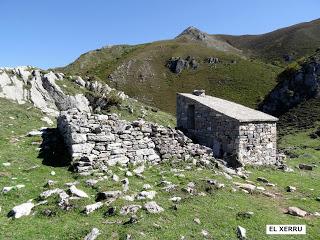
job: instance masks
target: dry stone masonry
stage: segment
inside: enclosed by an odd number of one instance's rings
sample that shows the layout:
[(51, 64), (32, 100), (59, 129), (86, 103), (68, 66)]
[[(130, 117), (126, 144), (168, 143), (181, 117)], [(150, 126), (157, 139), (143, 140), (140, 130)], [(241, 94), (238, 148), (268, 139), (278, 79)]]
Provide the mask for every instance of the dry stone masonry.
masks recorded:
[(125, 165), (129, 163), (135, 164), (146, 163), (157, 163), (167, 160), (189, 160), (198, 159), (201, 164), (208, 164), (214, 160), (211, 149), (207, 147), (192, 143), (192, 140), (185, 136), (181, 131), (140, 120), (132, 122), (118, 119), (117, 115), (113, 114), (107, 115), (100, 115), (81, 112), (76, 109), (62, 112), (58, 119), (58, 128), (64, 139), (65, 143), (68, 148), (75, 167), (78, 172), (90, 172), (95, 169), (102, 169), (116, 164)]
[(195, 90), (193, 94), (182, 93), (177, 95), (177, 127), (183, 131), (186, 135), (201, 144), (212, 148), (215, 157), (224, 158), (231, 163), (235, 161), (241, 164), (251, 164), (258, 165), (273, 164), (277, 162), (276, 139), (276, 122), (278, 119), (272, 116), (243, 106), (229, 101), (205, 95), (204, 91)]

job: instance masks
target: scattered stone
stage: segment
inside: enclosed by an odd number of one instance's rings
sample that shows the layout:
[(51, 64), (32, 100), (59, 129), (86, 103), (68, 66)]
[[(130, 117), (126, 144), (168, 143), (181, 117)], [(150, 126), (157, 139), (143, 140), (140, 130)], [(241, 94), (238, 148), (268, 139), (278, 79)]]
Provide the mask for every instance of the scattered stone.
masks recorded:
[(56, 175), (55, 171), (51, 171), (50, 174), (50, 175), (55, 176)]
[(112, 176), (112, 180), (116, 182), (119, 182), (120, 179), (118, 175), (114, 174)]
[(257, 181), (265, 183), (269, 183), (269, 182), (266, 178), (262, 177), (258, 177), (257, 180)]
[(320, 217), (320, 212), (314, 212), (312, 215), (316, 217)]
[(284, 164), (279, 167), (277, 168), (284, 171), (285, 172), (289, 173), (294, 172), (294, 169), (293, 169), (288, 166)]
[(208, 184), (213, 185), (218, 189), (223, 188), (225, 185), (221, 183), (218, 182), (218, 181), (210, 179), (208, 179), (207, 182)]
[(132, 172), (128, 171), (127, 171), (125, 175), (128, 177), (132, 177), (133, 176)]
[(256, 190), (261, 191), (265, 191), (265, 188), (261, 186), (257, 186), (256, 189)]
[(312, 165), (304, 164), (299, 164), (299, 168), (305, 170), (311, 170), (309, 171), (313, 170), (313, 166)]
[(235, 185), (241, 189), (246, 190), (246, 191), (252, 193), (255, 189), (256, 191), (256, 186), (252, 184), (244, 183), (234, 182)]
[(316, 196), (316, 201), (320, 201), (320, 196), (318, 196), (317, 198)]
[(26, 216), (30, 215), (32, 208), (33, 210), (34, 204), (30, 201), (25, 203), (24, 203), (20, 205), (16, 206), (8, 213), (8, 217), (17, 218), (19, 218), (23, 216)]
[(276, 198), (276, 195), (273, 193), (267, 191), (263, 191), (262, 194), (268, 197), (272, 198)]
[(127, 201), (134, 201), (135, 197), (134, 195), (126, 195), (121, 198)]
[(265, 186), (274, 187), (277, 185), (269, 182), (265, 184), (267, 185)]
[(85, 206), (85, 208), (84, 213), (87, 214), (88, 214), (102, 207), (103, 205), (103, 203), (101, 202), (96, 202), (96, 203), (89, 205)]
[(26, 135), (30, 137), (35, 136), (40, 136), (44, 133), (41, 131), (40, 131), (35, 130), (31, 131)]
[(246, 229), (240, 226), (238, 226), (236, 231), (238, 239), (242, 240), (246, 240), (247, 239), (246, 236)]
[(4, 163), (1, 164), (5, 167), (7, 167), (11, 166), (11, 163), (10, 162), (6, 162)]
[(55, 215), (55, 214), (52, 210), (48, 209), (46, 209), (42, 211), (42, 214), (47, 217), (50, 217)]
[(120, 211), (120, 213), (121, 215), (134, 214), (140, 209), (143, 207), (140, 205), (126, 205), (128, 206), (123, 206)]
[(85, 236), (84, 240), (95, 240), (100, 234), (99, 230), (97, 228), (93, 228), (91, 232), (87, 235)]
[(143, 208), (148, 212), (153, 214), (162, 212), (163, 210), (164, 212), (164, 209), (158, 205), (155, 201), (150, 201), (152, 202), (147, 202), (144, 206)]
[(253, 212), (249, 211), (247, 212), (241, 212), (237, 213), (237, 218), (242, 219), (249, 219), (255, 214)]
[(144, 184), (143, 186), (143, 190), (148, 190), (152, 188), (153, 187), (149, 184)]
[(23, 184), (19, 184), (15, 186), (17, 189), (20, 189), (25, 187), (25, 185)]
[(290, 207), (287, 209), (287, 213), (294, 216), (304, 217), (309, 214), (308, 213), (308, 212), (305, 211), (297, 207)]
[(136, 198), (139, 200), (149, 199), (151, 200), (155, 197), (156, 193), (156, 191), (143, 191), (139, 193), (138, 193)]
[(128, 178), (126, 178), (122, 180), (121, 181), (123, 189), (123, 192), (127, 192), (129, 189), (129, 182)]
[(61, 191), (59, 194), (59, 202), (58, 204), (60, 208), (64, 210), (68, 210), (72, 208), (72, 207), (69, 203), (69, 196), (65, 191)]
[(142, 165), (133, 170), (134, 173), (137, 174), (142, 174), (143, 173), (145, 169), (144, 165)]
[(153, 226), (157, 229), (162, 229), (161, 225), (160, 225), (156, 223), (154, 223)]
[(133, 217), (132, 215), (128, 221), (123, 223), (125, 225), (130, 224), (134, 224), (138, 222), (138, 217), (135, 215), (133, 215)]
[(201, 224), (201, 222), (199, 218), (194, 218), (193, 221), (198, 224)]
[(169, 184), (161, 189), (165, 190), (163, 191), (169, 192), (174, 191), (177, 187), (177, 185), (173, 184), (169, 183), (171, 184)]
[(202, 231), (201, 229), (201, 233), (204, 237), (208, 238), (206, 237), (209, 237), (209, 232), (208, 231), (203, 229)]
[(82, 198), (87, 198), (89, 197), (84, 191), (80, 190), (77, 188), (75, 187), (77, 186), (72, 185), (69, 189), (69, 190), (71, 194), (72, 195)]
[(79, 182), (77, 181), (73, 182), (69, 182), (64, 184), (68, 187), (74, 186), (79, 184)]
[(123, 193), (120, 191), (114, 190), (116, 191), (107, 191), (98, 193), (97, 199), (98, 201), (108, 199), (115, 199), (119, 197), (121, 197), (119, 196)]
[(45, 187), (50, 187), (56, 184), (57, 182), (58, 181), (49, 180), (48, 181), (44, 186)]
[(292, 186), (287, 186), (286, 189), (287, 192), (295, 192), (296, 191), (296, 187)]
[(228, 174), (229, 173), (224, 172), (222, 173), (225, 178), (229, 180), (232, 180), (234, 178)]
[(105, 216), (112, 216), (116, 215), (116, 207), (110, 207), (105, 214)]
[(181, 201), (181, 197), (175, 197), (177, 196), (171, 198), (168, 200), (171, 200), (173, 202), (180, 202)]
[(87, 185), (92, 187), (96, 185), (99, 181), (95, 179), (90, 179), (86, 180), (85, 184), (86, 182), (86, 186)]
[(189, 182), (186, 187), (182, 189), (184, 191), (190, 194), (194, 194), (196, 193), (195, 184), (196, 183), (190, 182)]
[(5, 194), (12, 190), (14, 188), (12, 187), (3, 187), (2, 192), (4, 194)]

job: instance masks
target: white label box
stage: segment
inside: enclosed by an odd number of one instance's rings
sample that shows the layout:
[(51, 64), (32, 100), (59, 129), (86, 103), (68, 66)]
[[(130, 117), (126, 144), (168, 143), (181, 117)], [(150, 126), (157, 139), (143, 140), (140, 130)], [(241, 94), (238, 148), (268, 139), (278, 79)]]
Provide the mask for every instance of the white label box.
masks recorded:
[(302, 235), (306, 234), (306, 225), (266, 225), (266, 234), (271, 235)]

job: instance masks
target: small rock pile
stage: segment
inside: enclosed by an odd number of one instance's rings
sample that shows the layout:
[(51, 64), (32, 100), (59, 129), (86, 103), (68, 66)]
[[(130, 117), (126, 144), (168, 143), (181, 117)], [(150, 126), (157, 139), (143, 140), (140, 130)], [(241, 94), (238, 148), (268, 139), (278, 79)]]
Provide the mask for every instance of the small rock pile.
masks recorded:
[(129, 163), (134, 164), (141, 164), (146, 162), (156, 164), (162, 161), (171, 160), (177, 161), (186, 160), (196, 161), (200, 164), (205, 165), (212, 163), (214, 159), (210, 148), (193, 143), (192, 140), (185, 136), (181, 131), (140, 120), (129, 122), (124, 120), (120, 120), (116, 114), (100, 115), (81, 112), (75, 109), (72, 109), (61, 113), (58, 119), (58, 128), (71, 155), (75, 169), (79, 172), (90, 172), (96, 169), (105, 169), (116, 164), (125, 165)]

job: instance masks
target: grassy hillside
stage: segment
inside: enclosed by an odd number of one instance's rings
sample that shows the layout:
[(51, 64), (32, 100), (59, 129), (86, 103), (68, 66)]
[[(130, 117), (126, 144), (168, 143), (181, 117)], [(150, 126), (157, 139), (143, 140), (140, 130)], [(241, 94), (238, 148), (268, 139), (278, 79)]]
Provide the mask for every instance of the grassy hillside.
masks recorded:
[[(173, 113), (175, 112), (175, 96), (176, 92), (190, 92), (194, 89), (205, 89), (208, 94), (224, 98), (238, 102), (251, 107), (255, 107), (257, 102), (271, 90), (275, 84), (276, 75), (280, 72), (280, 68), (257, 61), (247, 60), (237, 55), (228, 54), (200, 44), (180, 38), (175, 40), (156, 42), (149, 44), (132, 47), (123, 53), (123, 48), (118, 46), (89, 53), (81, 56), (78, 60), (64, 68), (58, 69), (70, 74), (79, 74), (94, 76), (131, 96), (151, 105), (156, 106), (163, 110)], [(189, 69), (183, 70), (181, 74), (173, 73), (165, 66), (170, 57), (179, 57), (186, 58), (188, 55), (194, 57), (199, 64), (198, 69), (194, 70)], [(206, 61), (208, 57), (215, 57), (219, 58), (220, 63), (216, 64), (210, 64)], [(110, 52), (114, 48), (120, 51), (116, 58), (110, 58)]]
[(320, 121), (320, 99), (310, 99), (303, 102), (297, 106), (291, 109), (280, 117), (278, 125), (280, 130), (280, 135), (286, 135), (291, 133), (300, 132), (304, 132), (315, 127)]
[(292, 55), (295, 60), (310, 54), (320, 47), (320, 19), (318, 19), (313, 21), (299, 24), (277, 30), (269, 33), (258, 35), (244, 35), (240, 36), (222, 35), (217, 36), (226, 41), (235, 47), (242, 50), (250, 56), (262, 59), (269, 62), (274, 61), (279, 61), (283, 63), (283, 56), (286, 54)]
[[(88, 187), (84, 182), (90, 178), (97, 178), (97, 176), (79, 176), (68, 171), (68, 166), (56, 166), (57, 159), (49, 163), (38, 157), (41, 137), (26, 137), (26, 133), (33, 129), (37, 129), (43, 125), (41, 113), (28, 106), (15, 104), (0, 98), (0, 163), (1, 167), (0, 176), (0, 186), (14, 186), (18, 184), (25, 184), (25, 188), (12, 190), (6, 194), (0, 194), (0, 201), (2, 209), (0, 216), (0, 239), (12, 240), (17, 239), (81, 239), (96, 226), (102, 234), (97, 239), (126, 239), (128, 233), (135, 239), (179, 239), (184, 236), (188, 239), (204, 239), (201, 231), (206, 230), (209, 235), (208, 239), (236, 239), (236, 226), (246, 227), (248, 239), (266, 240), (271, 238), (265, 234), (265, 224), (307, 224), (307, 236), (294, 236), (284, 235), (271, 239), (316, 239), (320, 234), (319, 230), (320, 218), (311, 216), (304, 218), (295, 217), (283, 213), (288, 206), (296, 206), (312, 213), (319, 210), (319, 202), (315, 201), (320, 194), (320, 188), (318, 182), (320, 175), (320, 169), (316, 168), (312, 171), (305, 171), (294, 168), (299, 163), (312, 163), (319, 164), (320, 154), (318, 150), (319, 140), (309, 138), (307, 133), (287, 136), (281, 140), (280, 146), (293, 152), (297, 157), (288, 161), (289, 165), (295, 169), (293, 173), (287, 173), (269, 168), (248, 168), (251, 172), (248, 180), (258, 185), (263, 186), (269, 191), (278, 194), (276, 198), (270, 198), (256, 192), (249, 194), (239, 191), (233, 192), (234, 182), (246, 182), (236, 176), (230, 181), (216, 171), (194, 167), (162, 165), (155, 167), (147, 168), (144, 174), (145, 178), (129, 177), (130, 185), (129, 194), (142, 190), (142, 184), (149, 183), (157, 193), (155, 201), (166, 210), (162, 213), (151, 215), (142, 210), (137, 212), (138, 223), (122, 225), (129, 220), (129, 216), (123, 216), (118, 213), (114, 216), (105, 216), (109, 207), (116, 207), (118, 212), (123, 205), (130, 204), (142, 204), (142, 201), (127, 202), (123, 200), (119, 200), (88, 215), (81, 213), (85, 205), (95, 202), (94, 196), (100, 191), (121, 189), (121, 184), (110, 180), (100, 181), (95, 188)], [(64, 211), (57, 207), (57, 198), (49, 198), (47, 204), (35, 208), (32, 215), (13, 220), (7, 218), (6, 215), (12, 207), (28, 200), (37, 198), (41, 192), (48, 189), (44, 185), (50, 179), (58, 182), (53, 187), (66, 189), (65, 182), (80, 181), (77, 187), (90, 195), (89, 199), (72, 201), (75, 207), (68, 211)], [(195, 183), (198, 191), (206, 192), (206, 196), (189, 195), (181, 190), (190, 181)], [(170, 193), (164, 191), (158, 183), (164, 179), (178, 185), (178, 189)], [(226, 185), (221, 189), (208, 188), (203, 180), (207, 178), (215, 179)], [(277, 186), (269, 187), (256, 181), (256, 177), (264, 177)], [(122, 179), (125, 175), (123, 170), (117, 166), (109, 168)], [(238, 217), (239, 212), (253, 211), (253, 216), (249, 218)], [(175, 205), (168, 199), (173, 196), (180, 196), (183, 200)], [(297, 192), (285, 192), (286, 185), (291, 185), (297, 187)], [(172, 168), (180, 169), (184, 175), (176, 175)], [(53, 214), (46, 217), (45, 210), (50, 210)], [(195, 217), (200, 219), (200, 225), (194, 222)], [(2, 166), (6, 162), (10, 162), (11, 166)], [(51, 170), (57, 174), (51, 175)]]

